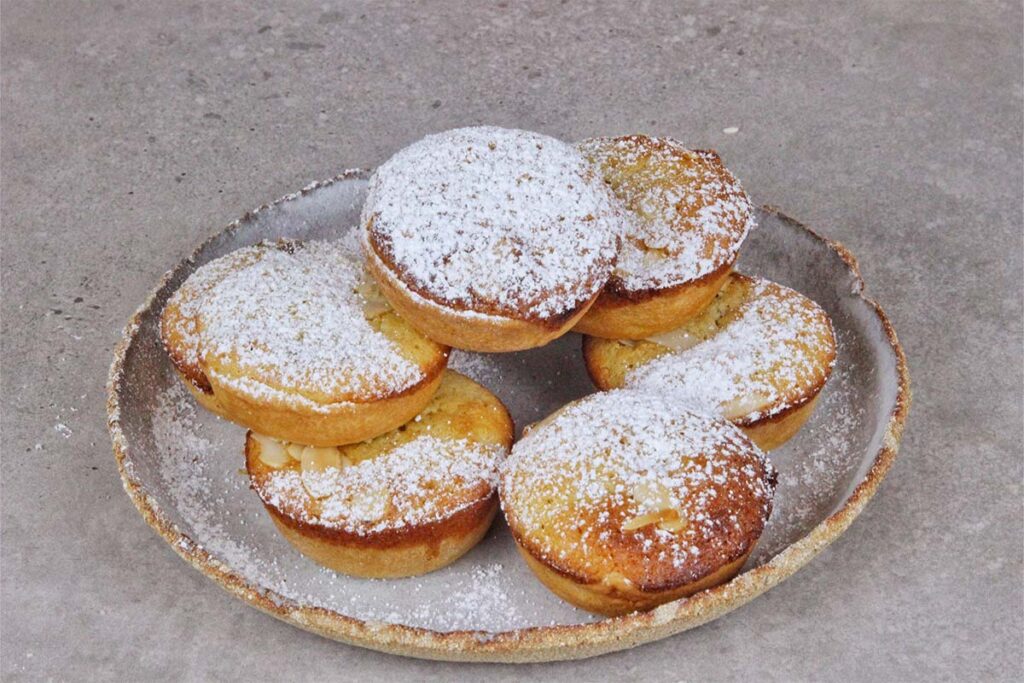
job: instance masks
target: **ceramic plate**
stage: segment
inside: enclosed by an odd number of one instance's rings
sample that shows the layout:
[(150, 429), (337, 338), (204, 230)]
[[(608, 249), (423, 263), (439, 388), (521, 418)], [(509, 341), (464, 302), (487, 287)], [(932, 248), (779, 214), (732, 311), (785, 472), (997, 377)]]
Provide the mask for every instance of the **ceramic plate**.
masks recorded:
[[(897, 337), (881, 309), (865, 296), (855, 261), (847, 251), (768, 206), (758, 210), (760, 227), (749, 236), (738, 269), (773, 279), (802, 292), (822, 305), (832, 317), (838, 340), (837, 366), (809, 423), (794, 439), (770, 455), (780, 474), (775, 507), (766, 530), (743, 572), (729, 583), (645, 613), (606, 619), (575, 609), (546, 590), (520, 561), (506, 526), (498, 520), (484, 541), (453, 565), (425, 576), (396, 580), (364, 580), (336, 574), (305, 559), (279, 536), (244, 474), (244, 430), (202, 411), (176, 378), (158, 340), (158, 316), (167, 298), (199, 265), (265, 238), (331, 239), (357, 225), (368, 174), (352, 170), (253, 211), (214, 236), (169, 272), (131, 320), (115, 353), (109, 384), (109, 427), (125, 488), (147, 522), (188, 562), (241, 599), (289, 623), (338, 640), (393, 653), (449, 660), (537, 661), (583, 657), (634, 646), (702, 624), (740, 606), (794, 573), (847, 528), (875, 491), (894, 459), (909, 402), (908, 375)], [(502, 398), (519, 426), (534, 422), (566, 403), (594, 391), (583, 366), (579, 336), (572, 333), (541, 349), (498, 355), (453, 352), (450, 366), (480, 382)]]

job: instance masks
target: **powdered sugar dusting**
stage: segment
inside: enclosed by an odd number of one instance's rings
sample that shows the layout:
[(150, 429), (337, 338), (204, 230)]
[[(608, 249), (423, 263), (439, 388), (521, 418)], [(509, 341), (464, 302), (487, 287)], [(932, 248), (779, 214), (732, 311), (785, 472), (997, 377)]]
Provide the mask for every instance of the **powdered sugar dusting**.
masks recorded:
[[(157, 492), (164, 507), (180, 518), (185, 532), (218, 561), (255, 586), (303, 605), (323, 607), (355, 618), (441, 630), (479, 629), (494, 632), (516, 628), (590, 622), (599, 618), (560, 601), (538, 583), (516, 553), (507, 529), (499, 519), (483, 543), (453, 565), (421, 577), (392, 580), (357, 579), (323, 569), (291, 548), (272, 525), (258, 497), (249, 488), (242, 453), (244, 430), (198, 409), (184, 386), (169, 374), (159, 384), (156, 407), (149, 419), (155, 449), (144, 456), (154, 459), (158, 476), (146, 484)], [(763, 564), (827, 515), (859, 459), (856, 445), (864, 419), (853, 383), (855, 367), (841, 364), (823, 394), (811, 422), (790, 442), (772, 453), (780, 474), (771, 517), (750, 564)], [(523, 374), (535, 364), (510, 363), (510, 356), (531, 356), (536, 351), (501, 355), (506, 381), (522, 387), (505, 398), (515, 416), (532, 415), (532, 405), (551, 389), (545, 384), (532, 386)], [(463, 354), (472, 360), (460, 370), (478, 369), (477, 380), (497, 370), (493, 355)], [(564, 377), (581, 394), (591, 390), (583, 371)], [(854, 357), (849, 340), (839, 335), (840, 359)]]
[(449, 368), (459, 372), (488, 387), (496, 388), (500, 385), (501, 375), (501, 368), (495, 363), (496, 357), (492, 354), (476, 353), (453, 349), (449, 359)]
[[(543, 587), (519, 558), (504, 522), (499, 518), (485, 540), (456, 563), (425, 576), (394, 580), (355, 579), (321, 568), (294, 550), (277, 532), (243, 471), (244, 430), (195, 407), (194, 400), (174, 375), (157, 341), (154, 310), (149, 310), (129, 348), (123, 376), (114, 385), (120, 401), (110, 415), (120, 426), (126, 478), (144, 490), (158, 514), (167, 516), (186, 536), (177, 545), (188, 552), (198, 546), (211, 555), (214, 563), (233, 572), (257, 594), (324, 609), (373, 624), (403, 624), (440, 631), (479, 629), (481, 639), (502, 630), (593, 622), (600, 618), (569, 606)], [(819, 240), (807, 239), (802, 229), (765, 212), (756, 242), (745, 254), (750, 270), (800, 284), (800, 289), (826, 305), (838, 329), (838, 365), (806, 427), (771, 456), (780, 473), (772, 514), (751, 564), (761, 564), (798, 539), (841, 504), (861, 467), (869, 465), (885, 422), (876, 423), (875, 412), (886, 415), (894, 395), (891, 373), (875, 357), (889, 348), (877, 331), (874, 313), (851, 295), (846, 269)], [(499, 393), (519, 425), (528, 423), (556, 407), (593, 391), (582, 364), (575, 361), (579, 339), (571, 334), (541, 349), (500, 355), (466, 354), (460, 369)], [(272, 206), (245, 220), (225, 238), (226, 245), (240, 245), (261, 237), (291, 234), (304, 238), (335, 237), (338, 227), (357, 223), (363, 181), (342, 181), (295, 198), (287, 207)]]
[(628, 207), (630, 220), (624, 222), (625, 232), (613, 277), (616, 286), (631, 292), (672, 287), (696, 280), (734, 261), (747, 234), (755, 225), (752, 207), (739, 183), (714, 153), (688, 150), (674, 140), (633, 136), (616, 138), (594, 138), (579, 144), (581, 152), (598, 167), (617, 195)]
[(455, 628), (472, 629), (479, 621), (482, 608), (504, 616), (508, 620), (514, 622), (519, 615), (519, 607), (514, 584), (508, 583), (508, 573), (501, 563), (492, 563), (474, 567), (469, 573), (468, 580), (461, 589), (455, 590), (439, 605), (421, 605), (414, 610), (414, 618), (420, 621), (436, 620), (439, 616), (435, 611), (440, 607), (447, 622), (453, 624)]
[(181, 546), (188, 551), (197, 546), (210, 553), (215, 562), (239, 574), (247, 582), (302, 605), (321, 607), (369, 621), (403, 624), (436, 630), (479, 629), (493, 632), (536, 625), (593, 621), (595, 617), (558, 601), (532, 578), (512, 549), (505, 527), (499, 520), (486, 539), (458, 562), (423, 577), (377, 580), (350, 577), (322, 568), (295, 551), (276, 531), (257, 496), (250, 491), (242, 454), (245, 431), (196, 408), (195, 401), (180, 382), (168, 375), (149, 420), (155, 447), (153, 453), (163, 504), (177, 516), (189, 537)]
[[(775, 459), (781, 470), (773, 514), (753, 560), (753, 564), (764, 564), (791, 543), (811, 530), (836, 502), (837, 495), (849, 480), (858, 461), (850, 448), (863, 424), (865, 413), (854, 396), (852, 376), (858, 369), (853, 363), (839, 366), (827, 387), (823, 390), (814, 418), (784, 450), (785, 455)], [(850, 341), (841, 334), (836, 336), (841, 350), (849, 351)]]
[(427, 137), (397, 153), (378, 169), (371, 180), (362, 218), (370, 248), (392, 263), (404, 284), (418, 294), (459, 310), (503, 316), (549, 318), (565, 314), (593, 296), (605, 284), (616, 254), (619, 207), (579, 153), (563, 142), (537, 133), (488, 127), (458, 129)]
[(331, 467), (317, 472), (305, 472), (296, 467), (273, 470), (255, 486), (267, 503), (295, 518), (330, 528), (338, 528), (361, 535), (440, 521), (492, 494), (496, 482), (498, 465), (505, 455), (504, 448), (496, 444), (484, 444), (463, 439), (439, 439), (429, 435), (422, 435), (385, 453), (342, 468)]
[(502, 470), (501, 500), (509, 522), (530, 547), (550, 562), (573, 562), (569, 571), (602, 573), (615, 565), (615, 548), (634, 547), (645, 557), (640, 576), (628, 577), (635, 581), (658, 579), (674, 571), (691, 574), (691, 580), (717, 568), (705, 565), (704, 553), (737, 557), (760, 532), (771, 509), (774, 473), (761, 452), (730, 423), (705, 417), (672, 406), (659, 396), (627, 390), (615, 390), (589, 396), (567, 407), (533, 428), (517, 443)]
[[(256, 400), (271, 398), (300, 402), (306, 408), (386, 396), (414, 385), (425, 377), (419, 368), (401, 355), (396, 345), (370, 325), (364, 314), (364, 272), (358, 255), (342, 244), (316, 241), (298, 245), (291, 243), (264, 243), (237, 250), (198, 269), (169, 301), (168, 307), (178, 307), (183, 355), (187, 363), (207, 365), (209, 376)], [(230, 374), (216, 369), (227, 366)]]
[(660, 356), (632, 370), (626, 377), (626, 386), (665, 393), (681, 404), (701, 412), (737, 419), (754, 420), (776, 414), (805, 399), (805, 387), (818, 388), (830, 374), (834, 360), (833, 349), (834, 339), (829, 318), (818, 305), (794, 291), (761, 278), (753, 278), (751, 292), (736, 318), (711, 337), (693, 346)]
[[(263, 559), (257, 549), (227, 528), (233, 520), (226, 519), (222, 508), (227, 494), (207, 472), (218, 450), (215, 444), (202, 435), (193, 400), (183, 385), (176, 381), (158, 395), (151, 423), (157, 458), (157, 471), (169, 496), (172, 507), (182, 518), (194, 538), (201, 539), (200, 546), (215, 553), (223, 564), (286, 596), (294, 595), (277, 570), (276, 561)], [(236, 471), (228, 483), (235, 493), (248, 487), (238, 485), (245, 482), (244, 472)]]

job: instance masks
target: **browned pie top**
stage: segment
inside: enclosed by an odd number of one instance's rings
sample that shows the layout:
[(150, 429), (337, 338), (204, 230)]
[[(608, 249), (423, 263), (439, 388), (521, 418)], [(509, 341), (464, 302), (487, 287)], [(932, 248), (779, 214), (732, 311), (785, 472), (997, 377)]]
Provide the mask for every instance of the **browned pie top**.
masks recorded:
[(733, 263), (748, 232), (754, 225), (752, 208), (746, 194), (715, 152), (690, 150), (672, 139), (630, 135), (616, 138), (593, 138), (578, 144), (579, 149), (596, 167), (606, 183), (627, 208), (618, 260), (607, 287), (622, 297), (680, 286), (697, 280)]
[(367, 278), (355, 247), (341, 242), (265, 242), (239, 249), (198, 268), (170, 298), (161, 316), (161, 337), (175, 366), (196, 386), (209, 392), (211, 382), (227, 386), (255, 401), (280, 401), (315, 410), (346, 402), (367, 402), (400, 394), (437, 375), (446, 363), (447, 348), (422, 336), (396, 316)]
[(337, 531), (364, 537), (412, 529), (438, 523), (494, 494), (498, 465), (508, 453), (514, 432), (510, 417), (501, 402), (486, 389), (458, 373), (447, 371), (434, 398), (416, 418), (396, 429), (367, 441), (331, 448), (318, 448), (286, 443), (251, 433), (247, 438), (247, 467), (252, 485), (265, 504), (287, 518), (306, 527)]
[(362, 216), (366, 249), (381, 260), (411, 296), (444, 307), (454, 314), (545, 321), (563, 319), (594, 297), (604, 285), (613, 266), (617, 249), (620, 207), (583, 157), (570, 145), (539, 133), (490, 127), (461, 128), (426, 137), (392, 156), (371, 178)]
[(832, 371), (836, 356), (836, 342), (829, 317), (818, 304), (792, 289), (762, 278), (733, 273), (713, 302), (699, 316), (675, 330), (636, 342), (588, 339), (585, 350), (592, 373), (597, 365), (600, 382), (670, 395), (676, 403), (704, 413), (721, 416), (745, 424), (776, 415), (806, 402), (821, 390)]
[(757, 447), (730, 423), (673, 408), (659, 396), (624, 390), (595, 394), (569, 405), (530, 431), (517, 443), (502, 470), (500, 492), (503, 509), (514, 536), (531, 555), (555, 570), (581, 582), (631, 585), (646, 591), (664, 590), (691, 583), (744, 556), (759, 538), (771, 510), (776, 474)]

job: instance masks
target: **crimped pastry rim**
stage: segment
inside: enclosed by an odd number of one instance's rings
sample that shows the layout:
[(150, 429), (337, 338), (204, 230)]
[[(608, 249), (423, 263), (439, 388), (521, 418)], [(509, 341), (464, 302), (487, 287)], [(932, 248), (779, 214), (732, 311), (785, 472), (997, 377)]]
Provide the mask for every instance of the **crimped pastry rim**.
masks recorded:
[(141, 326), (142, 317), (179, 268), (192, 262), (209, 243), (238, 229), (257, 212), (297, 198), (337, 182), (368, 178), (368, 170), (350, 169), (328, 180), (315, 182), (296, 192), (249, 212), (199, 245), (192, 255), (169, 271), (129, 320), (115, 349), (107, 385), (107, 423), (123, 486), (145, 521), (186, 561), (229, 592), (270, 615), (304, 629), (335, 640), (393, 654), (450, 661), (533, 662), (578, 659), (624, 649), (655, 640), (704, 624), (742, 605), (796, 573), (848, 528), (877, 490), (895, 460), (911, 401), (910, 379), (905, 355), (893, 326), (879, 304), (863, 294), (864, 284), (856, 259), (842, 244), (828, 239), (768, 204), (760, 208), (813, 237), (838, 255), (854, 278), (854, 295), (866, 303), (875, 314), (894, 354), (897, 394), (879, 448), (864, 478), (844, 501), (842, 507), (765, 564), (745, 572), (726, 583), (693, 596), (662, 605), (654, 610), (582, 624), (535, 627), (500, 632), (466, 631), (441, 632), (423, 628), (352, 618), (324, 608), (306, 606), (250, 583), (197, 544), (171, 521), (135, 474), (128, 458), (128, 440), (121, 426), (119, 384), (124, 375), (126, 355)]

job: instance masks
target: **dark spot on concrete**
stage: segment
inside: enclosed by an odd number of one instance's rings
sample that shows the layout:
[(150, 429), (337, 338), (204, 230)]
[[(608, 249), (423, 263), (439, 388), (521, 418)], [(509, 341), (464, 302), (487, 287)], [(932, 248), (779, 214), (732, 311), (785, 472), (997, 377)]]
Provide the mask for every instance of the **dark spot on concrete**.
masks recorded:
[(54, 308), (50, 311), (54, 314), (58, 315), (63, 313), (62, 309), (61, 309)]
[(743, 49), (742, 48), (736, 51), (738, 56), (743, 56), (745, 53)]
[(84, 301), (83, 297), (79, 296), (77, 296), (73, 299), (73, 303), (81, 303)]
[(270, 79), (272, 75), (272, 73), (266, 70), (262, 71), (262, 77), (264, 81)]
[(203, 119), (210, 119), (214, 120), (223, 121), (223, 117), (219, 114), (215, 112), (208, 112), (203, 114)]
[(707, 35), (712, 37), (716, 36), (721, 33), (721, 27), (717, 26), (710, 26), (706, 31)]
[(191, 70), (187, 74), (186, 84), (193, 90), (204, 92), (209, 89), (208, 82), (203, 77), (195, 75)]
[(155, 143), (157, 139), (155, 136), (151, 135), (147, 137), (147, 141), (150, 143)]
[(293, 50), (304, 51), (324, 49), (325, 45), (320, 43), (300, 41), (290, 41), (286, 43), (286, 47)]
[(100, 305), (94, 304), (90, 304), (88, 307), (95, 310), (99, 310), (101, 307)]
[(343, 21), (344, 17), (342, 13), (338, 11), (327, 11), (320, 15), (317, 22), (322, 25), (324, 24), (337, 23)]
[(261, 27), (260, 27), (257, 32), (258, 34), (262, 34), (266, 32), (271, 30), (273, 28), (269, 25), (265, 25)]
[(434, 100), (431, 105), (432, 108), (436, 109), (441, 107), (442, 105), (442, 101), (440, 100)]

